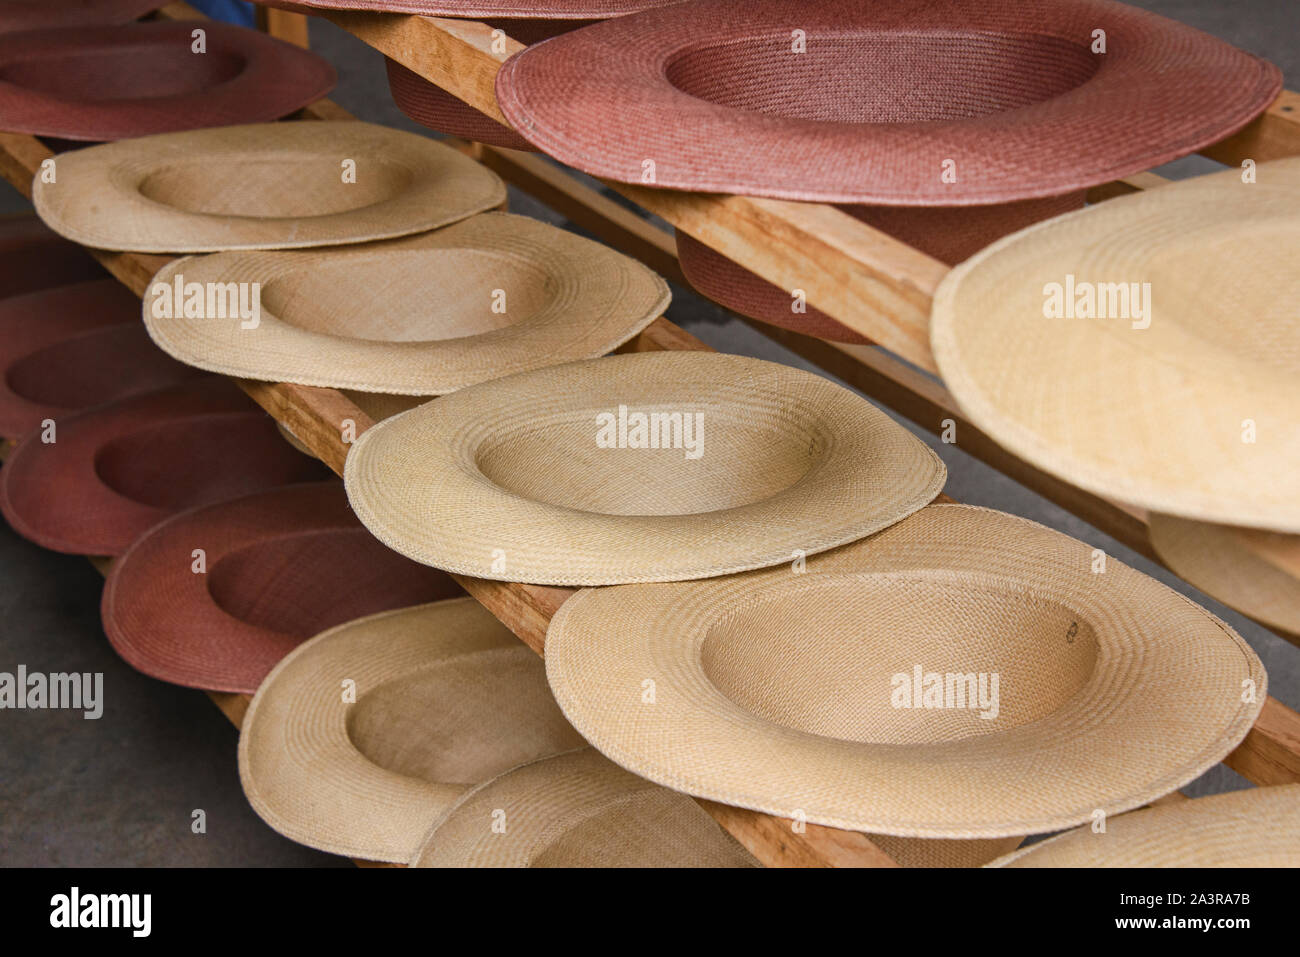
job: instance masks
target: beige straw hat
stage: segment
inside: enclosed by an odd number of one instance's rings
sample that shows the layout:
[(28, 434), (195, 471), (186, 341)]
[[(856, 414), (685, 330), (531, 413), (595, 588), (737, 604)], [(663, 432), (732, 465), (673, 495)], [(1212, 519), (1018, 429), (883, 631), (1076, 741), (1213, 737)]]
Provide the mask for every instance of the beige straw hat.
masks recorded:
[(753, 867), (758, 863), (691, 798), (648, 782), (619, 768), (591, 748), (587, 747), (519, 767), (466, 793), (435, 824), (410, 865), (418, 867), (602, 867)]
[[(300, 646), (270, 672), (255, 696), (243, 722), (238, 751), (241, 781), (253, 809), (274, 829), (293, 840), (326, 851), (374, 861), (405, 862), (415, 853), (433, 821), (467, 789), (523, 762), (579, 747), (584, 742), (562, 718), (546, 687), (540, 659), (473, 599), (460, 598), (379, 614), (333, 628)], [(349, 687), (355, 688), (355, 704), (344, 700)]]
[(995, 243), (949, 273), (935, 295), (931, 333), (934, 352), (942, 377), (974, 424), (1014, 454), (1089, 491), (1185, 518), (1300, 533), (1300, 328), (1295, 305), (1300, 298), (1300, 157), (1257, 165), (1254, 182), (1242, 182), (1246, 171), (1234, 169), (1124, 197), (1031, 227)]
[(33, 181), (32, 198), (39, 215), (52, 229), (70, 239), (95, 248), (156, 253), (325, 246), (397, 237), (440, 227), (501, 204), (506, 198), (505, 186), (496, 174), (446, 145), (421, 136), (358, 121), (249, 124), (161, 134), (97, 145), (55, 157), (56, 181), (47, 183), (39, 173)]
[(1191, 521), (1157, 513), (1148, 513), (1150, 542), (1163, 562), (1178, 575), (1208, 595), (1277, 631), (1300, 638), (1300, 536)]
[(1150, 867), (1300, 867), (1300, 784), (1258, 787), (1134, 811), (1107, 820), (1105, 832), (1095, 832), (1088, 825), (1029, 846), (995, 861), (990, 867), (1100, 867), (1123, 868)]
[[(667, 283), (643, 265), (598, 243), (535, 220), (503, 213), (485, 213), (434, 232), (384, 242), (326, 250), (222, 253), (173, 261), (157, 274), (143, 303), (144, 320), (155, 343), (174, 357), (197, 367), (233, 376), (382, 393), (438, 395), (502, 375), (605, 354), (629, 340), (662, 314), (671, 299)], [(253, 329), (237, 310), (221, 309), (221, 318), (187, 316), (177, 306), (177, 291), (196, 283), (205, 290), (232, 283), (259, 283), (260, 317)]]
[(1227, 754), (1247, 734), (1266, 696), (1264, 667), (1234, 631), (1184, 597), (1112, 559), (1096, 574), (1089, 546), (1024, 519), (970, 506), (935, 505), (861, 542), (810, 559), (803, 575), (784, 567), (710, 581), (581, 591), (552, 618), (546, 640), (547, 677), (563, 711), (587, 740), (622, 767), (667, 787), (732, 805), (846, 829), (913, 837), (990, 838), (1055, 830), (1139, 806), (1192, 780)]
[(348, 456), (344, 477), (354, 510), (375, 536), (406, 556), (442, 569), (481, 578), (560, 585), (591, 585), (701, 578), (794, 561), (879, 530), (924, 506), (942, 489), (944, 465), (930, 449), (866, 400), (820, 376), (758, 359), (704, 352), (658, 352), (621, 355), (538, 370), (480, 384), (387, 420), (361, 435)]

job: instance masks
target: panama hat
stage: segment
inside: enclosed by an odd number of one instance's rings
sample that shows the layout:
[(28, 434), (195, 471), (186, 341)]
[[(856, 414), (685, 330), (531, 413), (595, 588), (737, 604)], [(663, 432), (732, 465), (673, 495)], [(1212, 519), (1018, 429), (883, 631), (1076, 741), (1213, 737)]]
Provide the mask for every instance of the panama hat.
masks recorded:
[[(120, 655), (136, 669), (165, 681), (209, 690), (252, 694), (278, 660), (303, 641), (329, 628), (370, 614), (463, 594), (450, 577), (396, 555), (373, 539), (350, 512), (341, 482), (332, 480), (276, 488), (178, 514), (145, 533), (112, 566), (101, 602), (102, 619), (107, 636)], [(196, 572), (196, 548), (201, 550), (202, 568)]]
[(449, 807), (432, 828), (410, 865), (417, 867), (498, 867), (581, 868), (638, 867), (754, 867), (758, 862), (689, 797), (661, 787), (622, 770), (588, 746), (521, 766), (474, 788)]
[(54, 419), (126, 396), (154, 390), (197, 377), (201, 373), (175, 361), (154, 346), (139, 320), (140, 300), (114, 279), (97, 279), (0, 299), (0, 435), (18, 438), (48, 419)]
[[(975, 0), (919, 5), (908, 0), (818, 0), (703, 0), (604, 22), (529, 48), (508, 60), (496, 77), (501, 112), (526, 140), (563, 162), (604, 179), (678, 189), (850, 204), (849, 213), (953, 263), (1005, 232), (1082, 204), (1085, 188), (1164, 163), (1230, 135), (1265, 109), (1281, 89), (1281, 73), (1270, 64), (1182, 24), (1110, 0), (1039, 0), (1030, 4)], [(793, 314), (789, 295), (688, 239), (679, 243), (683, 271), (704, 293), (756, 318), (840, 339), (858, 338), (820, 313)], [(1105, 53), (1092, 51), (1104, 30)]]
[(61, 285), (102, 278), (108, 275), (98, 263), (85, 249), (58, 236), (33, 215), (22, 214), (10, 217), (0, 217), (0, 299)]
[[(488, 212), (438, 231), (381, 243), (320, 251), (227, 253), (177, 260), (159, 271), (144, 302), (144, 322), (160, 348), (193, 366), (240, 377), (386, 393), (436, 395), (498, 376), (571, 360), (599, 356), (625, 343), (661, 315), (671, 299), (667, 284), (639, 262), (592, 241), (529, 218)], [(189, 317), (177, 306), (177, 289), (196, 283), (207, 288), (241, 281), (260, 284), (260, 323), (249, 330), (235, 309), (225, 319)]]
[(1095, 832), (1089, 827), (1079, 828), (1030, 846), (991, 863), (993, 867), (1119, 867), (1130, 868), (1171, 867), (1300, 867), (1300, 784), (1258, 787), (1134, 811), (1107, 820), (1105, 832)]
[(1056, 830), (1142, 805), (1191, 781), (1228, 754), (1249, 731), (1266, 697), (1266, 675), (1257, 657), (1235, 632), (1181, 595), (1115, 561), (1094, 575), (1090, 546), (1026, 520), (983, 508), (936, 504), (867, 540), (810, 559), (803, 575), (781, 568), (709, 581), (587, 590), (567, 600), (552, 619), (546, 638), (547, 677), (564, 714), (594, 747), (631, 772), (695, 796), (833, 827), (910, 837), (989, 838)]
[[(0, 35), (0, 129), (70, 140), (104, 141), (178, 130), (278, 119), (326, 95), (335, 85), (335, 70), (320, 56), (252, 30), (210, 21), (186, 21), (50, 29)], [(192, 52), (193, 30), (204, 30), (206, 53)]]
[(371, 861), (406, 862), (416, 853), (431, 825), (466, 790), (524, 762), (580, 747), (583, 741), (564, 720), (547, 689), (541, 660), (472, 598), (460, 598), (383, 613), (333, 628), (299, 646), (273, 669), (255, 695), (243, 723), (238, 752), (241, 782), (252, 807), (274, 830), (304, 845)]
[(1148, 527), (1151, 544), (1163, 563), (1179, 576), (1206, 594), (1279, 632), (1300, 639), (1300, 536), (1192, 521), (1157, 513), (1148, 513)]
[(159, 7), (163, 0), (53, 0), (3, 0), (0, 4), (0, 33), (56, 27), (127, 23)]
[(18, 534), (50, 550), (89, 555), (118, 555), (154, 524), (180, 511), (278, 485), (327, 477), (325, 467), (286, 445), (270, 419), (226, 379), (205, 376), (191, 382), (127, 398), (61, 419), (56, 424), (55, 441), (46, 444), (39, 433), (28, 433), (0, 470), (0, 511)]
[(496, 174), (453, 149), (428, 138), (358, 121), (268, 123), (169, 133), (98, 145), (57, 156), (57, 180), (49, 184), (37, 175), (32, 188), (33, 203), (42, 219), (61, 235), (95, 248), (143, 252), (200, 252), (231, 249), (268, 249), (325, 246), (390, 238), (434, 229), (505, 202), (505, 186)]
[(382, 422), (361, 435), (346, 460), (345, 483), (354, 509), (373, 534), (400, 553), (447, 571), (491, 579), (559, 585), (579, 585), (700, 578), (795, 560), (875, 532), (926, 505), (941, 489), (947, 472), (929, 447), (859, 396), (817, 375), (761, 360), (706, 352), (646, 352), (571, 363), (475, 385)]
[(944, 381), (971, 422), (1020, 458), (1093, 493), (1183, 518), (1300, 533), (1300, 377), (1300, 328), (1295, 311), (1300, 289), (1295, 263), (1300, 257), (1300, 157), (1258, 165), (1255, 182), (1244, 183), (1242, 170), (1230, 170), (1119, 198), (1005, 238), (953, 270), (940, 284), (933, 302), (931, 336), (934, 356)]

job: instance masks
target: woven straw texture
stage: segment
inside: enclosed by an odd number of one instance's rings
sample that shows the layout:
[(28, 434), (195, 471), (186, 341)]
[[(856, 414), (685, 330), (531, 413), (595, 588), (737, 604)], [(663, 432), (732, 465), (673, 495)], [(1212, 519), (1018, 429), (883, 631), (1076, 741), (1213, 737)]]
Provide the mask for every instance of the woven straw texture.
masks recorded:
[(139, 300), (114, 279), (97, 279), (0, 299), (0, 436), (21, 437), (48, 418), (56, 419), (104, 403), (196, 378), (200, 373), (171, 359), (153, 345), (139, 320)]
[(657, 786), (619, 768), (589, 747), (519, 767), (466, 793), (439, 818), (410, 864), (415, 867), (536, 867), (540, 868), (687, 867), (754, 867), (758, 863), (689, 797)]
[[(934, 355), (944, 380), (971, 422), (1017, 456), (1088, 491), (1185, 518), (1293, 532), (1300, 526), (1300, 327), (1294, 305), (1300, 298), (1300, 222), (1294, 212), (1300, 197), (1300, 157), (1258, 165), (1256, 183), (1243, 184), (1240, 170), (1231, 170), (1120, 198), (1028, 229), (998, 242), (948, 274), (935, 295), (930, 329)], [(1047, 317), (1048, 286), (1092, 289), (1108, 283), (1128, 294), (1128, 315), (1119, 296), (1097, 292), (1097, 311), (1115, 318)], [(1133, 284), (1149, 283), (1150, 310), (1136, 318)], [(1247, 423), (1254, 423), (1256, 441), (1248, 441)]]
[(40, 29), (50, 27), (67, 27), (104, 24), (109, 25), (127, 23), (159, 7), (159, 0), (3, 0), (0, 4), (0, 33)]
[[(528, 141), (566, 164), (615, 181), (640, 183), (651, 159), (658, 187), (833, 202), (899, 205), (978, 205), (1064, 194), (1157, 165), (1229, 135), (1267, 107), (1281, 88), (1281, 73), (1270, 64), (1179, 23), (1108, 0), (1030, 0), (1026, 1), (852, 0), (700, 0), (611, 20), (539, 44), (509, 59), (497, 76), (496, 91), (504, 116)], [(1091, 53), (1090, 36), (1097, 27), (1107, 30), (1106, 54)], [(956, 183), (942, 178), (947, 159), (955, 164)], [(795, 28), (804, 31), (804, 52), (796, 52)]]
[(61, 285), (105, 278), (107, 274), (84, 248), (60, 238), (34, 216), (20, 215), (0, 221), (0, 299)]
[(485, 213), (436, 232), (344, 249), (299, 252), (225, 253), (171, 262), (156, 275), (155, 283), (170, 284), (178, 273), (188, 283), (260, 282), (262, 309), (257, 329), (242, 329), (239, 315), (224, 318), (153, 317), (151, 297), (143, 301), (145, 324), (160, 348), (190, 365), (235, 376), (382, 393), (437, 395), (500, 376), (608, 353), (637, 334), (665, 311), (671, 298), (667, 283), (639, 262), (594, 242), (535, 220), (503, 213)]
[(82, 555), (118, 555), (150, 527), (180, 511), (283, 484), (326, 478), (329, 470), (285, 444), (271, 420), (227, 380), (205, 377), (188, 383), (127, 398), (58, 420), (56, 442), (44, 444), (39, 433), (29, 433), (0, 470), (0, 511), (18, 534), (48, 549)]
[[(526, 373), (471, 387), (393, 418), (363, 433), (347, 457), (345, 480), (353, 509), (376, 537), (404, 555), (449, 571), (483, 578), (561, 585), (607, 584), (704, 578), (793, 560), (796, 549), (810, 555), (875, 532), (926, 505), (941, 489), (947, 472), (930, 449), (865, 400), (819, 376), (762, 360), (711, 353), (662, 352), (621, 355)], [(621, 405), (630, 413), (680, 414), (682, 428), (657, 447), (635, 447), (629, 428), (628, 441), (600, 444), (601, 415), (617, 417)], [(686, 448), (685, 423), (695, 422), (698, 455)]]
[[(1249, 730), (1266, 696), (1266, 675), (1256, 655), (1230, 628), (1172, 590), (1112, 560), (1103, 575), (1091, 573), (1091, 547), (1031, 522), (978, 507), (937, 505), (854, 545), (811, 558), (803, 575), (783, 568), (704, 582), (581, 591), (552, 618), (546, 640), (547, 675), (560, 707), (589, 742), (627, 770), (676, 790), (742, 807), (846, 829), (913, 837), (992, 838), (1055, 830), (1142, 805), (1189, 782), (1230, 752)], [(894, 676), (914, 677), (915, 669), (945, 675), (998, 676), (997, 712), (950, 697), (945, 707), (911, 707), (899, 697)], [(1250, 680), (1257, 697), (1243, 704), (1243, 682)], [(654, 704), (644, 703), (647, 680), (654, 682)]]
[(1215, 868), (1300, 867), (1300, 784), (1258, 787), (1128, 813), (1108, 820), (1105, 833), (1094, 833), (1090, 827), (1082, 827), (1031, 846), (992, 863), (993, 867), (1085, 867), (1090, 868), (1211, 867)]
[[(581, 746), (582, 740), (564, 720), (547, 690), (541, 660), (472, 598), (461, 598), (385, 613), (340, 626), (301, 645), (278, 664), (255, 695), (243, 723), (238, 749), (241, 782), (252, 807), (270, 826), (290, 839), (325, 851), (374, 861), (409, 862), (433, 823), (463, 792), (520, 764)], [(355, 703), (343, 703), (343, 682), (355, 681)]]
[[(447, 576), (397, 555), (373, 540), (351, 513), (340, 481), (285, 486), (182, 513), (148, 531), (113, 564), (102, 599), (101, 614), (107, 636), (119, 654), (136, 669), (164, 681), (209, 690), (252, 694), (279, 660), (304, 640), (329, 628), (370, 614), (461, 595), (461, 589)], [(204, 550), (206, 570), (198, 575), (192, 569), (196, 547)]]
[(206, 54), (191, 52), (193, 22), (157, 22), (99, 27), (58, 28), (0, 36), (0, 129), (77, 141), (105, 141), (172, 131), (278, 119), (328, 94), (337, 80), (332, 66), (320, 56), (254, 31), (209, 20), (201, 26), (206, 32)]
[(390, 58), (385, 59), (391, 95), (395, 104), (410, 119), (433, 131), (497, 147), (534, 152), (533, 146), (515, 132)]
[(1300, 536), (1191, 521), (1157, 513), (1148, 513), (1149, 540), (1162, 561), (1181, 578), (1226, 605), (1246, 614), (1276, 631), (1300, 639)]
[[(95, 248), (143, 252), (201, 252), (231, 249), (269, 249), (326, 246), (397, 237), (437, 228), (500, 205), (507, 198), (504, 184), (496, 174), (453, 149), (428, 138), (367, 123), (348, 121), (257, 124), (163, 134), (95, 146), (57, 156), (58, 181), (33, 180), (32, 197), (39, 216), (60, 235)], [(344, 181), (344, 159), (355, 163), (355, 182)]]
[[(950, 265), (964, 260), (1000, 237), (1042, 220), (1083, 207), (1085, 194), (1081, 192), (1056, 197), (979, 207), (934, 207), (930, 208), (844, 205), (841, 210)], [(793, 313), (791, 295), (681, 231), (675, 235), (680, 265), (692, 287), (705, 296), (736, 313), (811, 336), (850, 343), (866, 343), (867, 339), (808, 304), (804, 313)]]

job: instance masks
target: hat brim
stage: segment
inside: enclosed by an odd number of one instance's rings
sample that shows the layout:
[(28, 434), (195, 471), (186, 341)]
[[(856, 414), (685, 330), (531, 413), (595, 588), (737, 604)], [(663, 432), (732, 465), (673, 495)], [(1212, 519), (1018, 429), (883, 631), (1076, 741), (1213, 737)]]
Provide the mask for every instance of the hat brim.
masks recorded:
[[(413, 856), (433, 821), (467, 789), (524, 762), (579, 747), (583, 741), (564, 720), (546, 688), (541, 660), (472, 598), (461, 598), (380, 614), (337, 627), (299, 646), (273, 669), (255, 695), (243, 722), (238, 751), (241, 781), (252, 808), (276, 831), (295, 841), (318, 849), (371, 861), (406, 862)], [(344, 703), (347, 684), (355, 689), (355, 703)], [(412, 698), (390, 704), (405, 693)]]
[[(99, 142), (173, 131), (278, 119), (328, 94), (337, 80), (332, 66), (318, 55), (255, 31), (207, 20), (200, 27), (191, 22), (151, 22), (115, 26), (64, 28), (0, 35), (0, 123), (6, 130), (69, 140)], [(206, 53), (191, 52), (193, 30), (205, 31)]]
[[(1294, 263), (1300, 256), (1300, 223), (1293, 213), (1300, 196), (1300, 157), (1258, 165), (1256, 183), (1245, 184), (1235, 169), (1123, 197), (1031, 227), (999, 241), (947, 274), (934, 296), (931, 343), (941, 377), (973, 424), (1020, 458), (1095, 494), (1199, 521), (1300, 533), (1300, 429), (1294, 305), (1300, 294)], [(1093, 316), (1048, 315), (1054, 295), (1073, 312), (1094, 293)]]
[(188, 383), (127, 398), (56, 421), (55, 441), (46, 444), (39, 433), (28, 433), (0, 470), (0, 511), (18, 534), (50, 550), (85, 555), (118, 555), (149, 528), (176, 512), (283, 484), (326, 478), (326, 468), (286, 444), (270, 419), (230, 383), (212, 376)]
[(471, 19), (568, 20), (594, 20), (626, 15), (645, 9), (677, 3), (681, 0), (555, 0), (543, 3), (531, 2), (518, 3), (511, 0), (406, 0), (258, 0), (266, 5), (303, 10), (329, 10), (377, 12)]
[[(701, 0), (607, 21), (537, 44), (507, 60), (497, 75), (496, 92), (501, 111), (524, 138), (560, 161), (602, 178), (667, 188), (829, 202), (899, 205), (978, 205), (1068, 193), (1158, 165), (1231, 135), (1265, 109), (1281, 89), (1281, 73), (1269, 63), (1182, 24), (1110, 0), (1074, 0), (1037, 4), (970, 2), (919, 5), (908, 0), (820, 0)], [(1105, 53), (1091, 52), (1093, 30), (1106, 33)]]
[[(145, 325), (162, 350), (189, 364), (233, 376), (381, 393), (437, 395), (500, 376), (569, 361), (600, 356), (628, 341), (662, 314), (671, 299), (667, 283), (640, 263), (597, 243), (531, 219), (504, 213), (484, 213), (432, 233), (344, 249), (298, 252), (228, 253), (178, 260), (161, 269), (144, 301)], [(241, 329), (241, 318), (157, 317), (154, 292), (171, 299), (175, 276), (188, 283), (258, 282), (261, 286), (261, 317), (257, 329)]]
[(63, 285), (106, 278), (108, 274), (85, 249), (58, 236), (33, 215), (22, 215), (0, 221), (0, 299), (11, 297)]
[[(501, 178), (456, 150), (425, 137), (357, 121), (307, 123), (268, 123), (169, 133), (100, 145), (57, 156), (58, 179), (51, 184), (35, 178), (31, 197), (41, 218), (59, 234), (94, 248), (156, 253), (317, 247), (386, 239), (434, 229), (502, 204), (507, 194)], [(355, 176), (347, 179), (349, 161)]]
[[(1112, 560), (1096, 575), (1089, 546), (1021, 518), (967, 506), (935, 505), (873, 537), (810, 560), (805, 575), (779, 569), (702, 582), (589, 590), (570, 598), (552, 619), (546, 638), (547, 677), (564, 713), (589, 742), (626, 769), (668, 787), (719, 802), (840, 828), (906, 837), (987, 838), (1053, 831), (1142, 805), (1185, 784), (1222, 759), (1248, 733), (1267, 695), (1264, 668), (1249, 646), (1225, 625), (1177, 593)], [(1000, 675), (1000, 701), (990, 721), (974, 708), (897, 700), (894, 679), (917, 668), (936, 673)], [(654, 683), (654, 704), (643, 703), (646, 681)], [(1246, 681), (1256, 695), (1244, 703)]]
[[(746, 357), (699, 352), (662, 352), (621, 355), (529, 372), (474, 386), (387, 420), (364, 433), (350, 449), (344, 478), (353, 508), (372, 533), (397, 551), (438, 568), (475, 577), (558, 585), (583, 585), (702, 578), (791, 561), (870, 534), (923, 507), (941, 491), (947, 472), (934, 451), (865, 400), (817, 375)], [(618, 411), (679, 417), (677, 431), (656, 429), (654, 447), (610, 434), (602, 447), (601, 429), (611, 430)], [(696, 429), (697, 455), (685, 448), (687, 425)]]
[(1181, 578), (1222, 603), (1251, 617), (1278, 632), (1300, 639), (1300, 536), (1191, 521), (1157, 513), (1148, 513), (1148, 530), (1151, 544), (1163, 563)]
[(139, 299), (114, 279), (101, 279), (0, 299), (0, 436), (19, 438), (48, 418), (55, 419), (117, 399), (177, 384), (202, 374), (171, 359), (153, 345), (139, 320)]
[(434, 824), (410, 867), (552, 867), (585, 868), (638, 867), (680, 868), (754, 867), (758, 863), (690, 798), (627, 773), (588, 746), (578, 750), (523, 765), (466, 792)]
[[(171, 683), (223, 692), (253, 694), (274, 665), (302, 641), (339, 624), (383, 611), (456, 596), (462, 590), (448, 577), (397, 555), (376, 542), (350, 513), (341, 482), (334, 481), (286, 486), (181, 513), (150, 530), (113, 563), (103, 595), (101, 613), (106, 634), (117, 652), (138, 671)], [(204, 569), (196, 573), (194, 549), (201, 549)]]
[(6, 2), (0, 10), (0, 33), (16, 32), (48, 28), (96, 25), (113, 25), (127, 23), (159, 8), (161, 0), (83, 0), (77, 3), (59, 3), (48, 0), (26, 0), (26, 2)]
[(1153, 867), (1222, 868), (1300, 867), (1300, 784), (1258, 787), (1139, 810), (1108, 819), (1104, 831), (1094, 832), (1091, 827), (1076, 829), (1030, 846), (992, 862), (989, 867), (1149, 868)]

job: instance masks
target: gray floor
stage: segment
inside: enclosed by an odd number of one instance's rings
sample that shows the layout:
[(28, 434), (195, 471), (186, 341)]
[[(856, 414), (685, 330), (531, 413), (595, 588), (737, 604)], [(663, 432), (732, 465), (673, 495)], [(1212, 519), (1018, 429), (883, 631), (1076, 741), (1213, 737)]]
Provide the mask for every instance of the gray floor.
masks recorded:
[[(331, 865), (341, 861), (291, 844), (264, 826), (250, 811), (240, 791), (235, 766), (235, 732), (203, 695), (140, 677), (116, 658), (104, 639), (98, 621), (99, 575), (82, 559), (44, 553), (0, 525), (0, 619), (4, 624), (0, 671), (12, 671), (20, 661), (32, 671), (103, 671), (106, 711), (100, 721), (84, 721), (78, 711), (6, 712), (0, 744), (0, 864), (259, 866)], [(1300, 650), (1206, 598), (1088, 526), (953, 447), (914, 430), (943, 457), (949, 469), (948, 493), (958, 499), (1023, 515), (1073, 535), (1187, 593), (1237, 628), (1257, 651), (1269, 672), (1270, 693), (1291, 707), (1300, 707)], [(1293, 0), (1140, 0), (1139, 5), (1204, 29), (1279, 64), (1293, 89), (1300, 77), (1296, 38), (1300, 31), (1300, 9)], [(340, 80), (334, 99), (361, 118), (421, 132), (391, 104), (380, 55), (327, 23), (313, 21), (312, 42), (338, 69)], [(771, 359), (810, 369), (803, 361), (684, 289), (676, 288), (669, 317), (720, 350)], [(1239, 788), (1246, 783), (1220, 765), (1186, 789), (1195, 795)], [(561, 219), (531, 198), (512, 190), (511, 209), (553, 222)], [(1179, 178), (1217, 168), (1211, 162), (1191, 157), (1161, 171)], [(207, 813), (207, 834), (190, 833), (191, 812), (200, 807)], [(0, 212), (24, 208), (23, 200), (5, 186)]]

